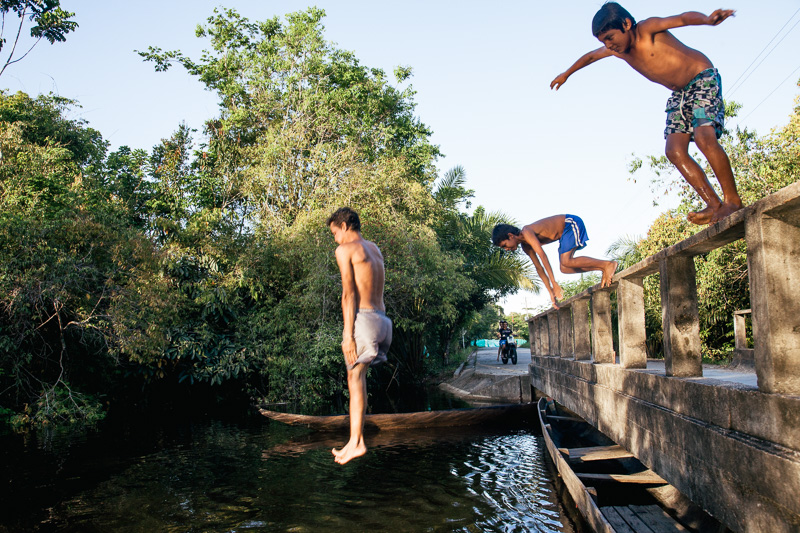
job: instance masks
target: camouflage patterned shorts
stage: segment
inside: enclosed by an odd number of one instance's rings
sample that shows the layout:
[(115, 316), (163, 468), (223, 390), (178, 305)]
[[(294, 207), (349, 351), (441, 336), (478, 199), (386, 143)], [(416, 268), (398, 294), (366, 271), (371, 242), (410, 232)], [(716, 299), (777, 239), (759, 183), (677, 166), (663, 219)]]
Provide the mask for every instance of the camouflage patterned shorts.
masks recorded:
[(724, 122), (724, 107), (721, 88), (721, 78), (716, 68), (710, 68), (701, 72), (688, 84), (682, 90), (674, 91), (668, 101), (666, 107), (667, 119), (664, 134), (665, 138), (672, 133), (690, 133), (694, 137), (693, 132), (696, 127), (708, 124), (713, 124), (718, 139), (722, 134)]

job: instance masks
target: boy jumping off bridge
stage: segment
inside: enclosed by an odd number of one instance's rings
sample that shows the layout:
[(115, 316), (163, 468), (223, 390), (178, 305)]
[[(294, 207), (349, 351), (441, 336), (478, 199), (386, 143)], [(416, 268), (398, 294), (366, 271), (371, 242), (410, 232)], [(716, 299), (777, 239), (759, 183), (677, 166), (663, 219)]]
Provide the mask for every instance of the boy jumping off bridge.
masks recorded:
[[(717, 25), (734, 14), (733, 10), (718, 9), (708, 16), (697, 12), (689, 12), (665, 18), (653, 17), (637, 23), (627, 10), (613, 2), (607, 2), (595, 15), (592, 22), (592, 32), (604, 46), (584, 55), (551, 82), (550, 87), (557, 90), (576, 71), (606, 57), (613, 56), (620, 58), (645, 77), (674, 91), (667, 102), (666, 155), (707, 205), (702, 211), (689, 213), (686, 219), (695, 224), (701, 225), (719, 221), (742, 207), (728, 156), (717, 140), (723, 132), (724, 112), (720, 76), (710, 60), (702, 53), (686, 46), (667, 30), (674, 28), (696, 25)], [(688, 145), (692, 140), (707, 159), (721, 187), (724, 198), (722, 202), (709, 182), (703, 170), (688, 152)]]
[(343, 339), (342, 348), (347, 369), (348, 388), (350, 397), (349, 413), (350, 429), (350, 439), (344, 447), (332, 450), (336, 463), (343, 464), (367, 452), (363, 437), (363, 431), (367, 404), (366, 377), (368, 367), (386, 361), (392, 338), (392, 322), (386, 315), (383, 295), (385, 280), (384, 260), (380, 250), (374, 243), (363, 238), (360, 231), (360, 220), (358, 214), (350, 208), (344, 207), (334, 212), (326, 221), (338, 246), (335, 255), (341, 276), (342, 284)]
[(593, 258), (585, 256), (574, 257), (575, 251), (585, 248), (588, 235), (582, 219), (574, 215), (561, 215), (548, 217), (524, 226), (521, 230), (510, 224), (499, 224), (494, 227), (492, 235), (492, 243), (508, 251), (515, 251), (520, 244), (524, 252), (530, 257), (539, 276), (549, 293), (554, 307), (558, 308), (557, 300), (563, 297), (562, 290), (555, 280), (550, 263), (541, 246), (559, 240), (559, 260), (561, 273), (580, 273), (594, 271), (602, 271), (601, 287), (609, 287), (618, 262)]

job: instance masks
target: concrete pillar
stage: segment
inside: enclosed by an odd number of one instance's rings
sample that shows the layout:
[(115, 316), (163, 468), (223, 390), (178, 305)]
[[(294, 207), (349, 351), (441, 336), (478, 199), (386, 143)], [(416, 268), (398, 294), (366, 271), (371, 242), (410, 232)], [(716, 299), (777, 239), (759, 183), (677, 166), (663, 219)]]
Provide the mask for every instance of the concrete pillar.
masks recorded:
[(646, 368), (646, 349), (645, 344), (646, 338), (644, 312), (643, 285), (643, 279), (623, 278), (619, 280), (617, 292), (619, 316), (619, 333), (620, 363), (623, 368)]
[(546, 316), (540, 316), (537, 320), (537, 330), (539, 351), (538, 355), (544, 356), (548, 356), (550, 351), (549, 346), (549, 337), (547, 333), (548, 329), (547, 318)]
[(797, 294), (800, 282), (800, 220), (796, 201), (768, 214), (755, 213), (748, 216), (745, 224), (751, 301), (755, 367), (759, 388), (762, 392), (800, 395), (800, 299)]
[(591, 360), (591, 346), (589, 316), (589, 297), (579, 299), (573, 302), (572, 307), (573, 340), (574, 344), (574, 352), (576, 360)]
[(702, 376), (702, 364), (701, 345), (699, 333), (699, 319), (697, 302), (696, 271), (693, 257), (681, 256), (670, 256), (660, 261), (660, 287), (666, 375), (679, 377)]
[(548, 325), (549, 355), (554, 356), (560, 356), (559, 343), (559, 331), (558, 314), (556, 310), (553, 310), (547, 313)]
[(592, 293), (591, 298), (591, 304), (592, 320), (591, 325), (592, 335), (592, 347), (593, 359), (595, 363), (615, 363), (615, 356), (613, 346), (612, 313), (610, 298), (610, 291), (601, 291)]
[(735, 346), (736, 349), (747, 349), (746, 324), (746, 314), (750, 314), (751, 310), (747, 308), (747, 310), (734, 311), (733, 317)]
[(573, 358), (574, 354), (572, 322), (572, 310), (570, 306), (565, 306), (558, 309), (559, 335), (559, 356), (567, 358)]
[(536, 344), (536, 326), (534, 321), (535, 320), (531, 319), (527, 321), (528, 332), (528, 336), (530, 352), (532, 356), (536, 354), (537, 347)]

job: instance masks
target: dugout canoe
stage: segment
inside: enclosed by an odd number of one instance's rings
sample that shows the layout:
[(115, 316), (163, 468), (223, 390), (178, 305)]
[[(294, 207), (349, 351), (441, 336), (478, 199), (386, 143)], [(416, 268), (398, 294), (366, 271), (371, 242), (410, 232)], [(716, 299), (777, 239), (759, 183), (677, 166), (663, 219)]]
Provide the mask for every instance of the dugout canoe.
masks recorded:
[(538, 402), (538, 416), (547, 450), (561, 480), (580, 513), (594, 531), (600, 533), (654, 533), (686, 531), (729, 531), (654, 472), (650, 470), (625, 449), (594, 428), (583, 419), (559, 405), (549, 398), (543, 397)]
[[(527, 414), (535, 416), (537, 404), (533, 402), (521, 404), (507, 404), (482, 407), (405, 413), (377, 414), (367, 414), (365, 418), (365, 431), (384, 431), (419, 428), (466, 426), (506, 421), (522, 417)], [(267, 418), (293, 426), (303, 426), (319, 431), (342, 431), (349, 430), (349, 415), (316, 416), (277, 412), (260, 407), (259, 412)]]

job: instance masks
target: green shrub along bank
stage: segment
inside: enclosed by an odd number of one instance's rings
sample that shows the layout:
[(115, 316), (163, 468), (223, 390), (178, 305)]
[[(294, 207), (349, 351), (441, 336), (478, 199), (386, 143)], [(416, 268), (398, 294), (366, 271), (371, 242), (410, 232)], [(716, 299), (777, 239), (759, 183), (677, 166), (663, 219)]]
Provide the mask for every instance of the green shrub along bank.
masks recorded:
[(504, 216), (479, 209), (467, 215), (472, 191), (465, 188), (465, 172), (459, 166), (439, 177), (434, 164), (441, 152), (430, 141), (431, 132), (415, 115), (409, 68), (397, 68), (392, 83), (383, 71), (361, 65), (352, 53), (334, 47), (324, 39), (323, 11), (312, 9), (261, 22), (249, 22), (233, 10), (216, 10), (197, 34), (210, 46), (199, 61), (153, 47), (141, 54), (161, 71), (178, 64), (219, 96), (219, 109), (200, 134), (182, 125), (149, 151), (122, 147), (112, 153), (102, 135), (74, 116), (75, 101), (50, 95), (0, 94), (0, 416), (19, 425), (98, 421), (110, 406), (150, 405), (190, 396), (196, 401), (254, 397), (295, 402), (310, 410), (341, 399), (346, 377), (341, 352), (340, 278), (333, 254), (335, 244), (324, 220), (334, 209), (347, 204), (361, 213), (364, 236), (380, 245), (386, 260), (386, 306), (396, 328), (388, 365), (371, 374), (371, 386), (413, 386), (441, 367), (489, 303), (522, 287), (535, 288), (537, 280), (520, 258), (490, 246), (489, 231)]

